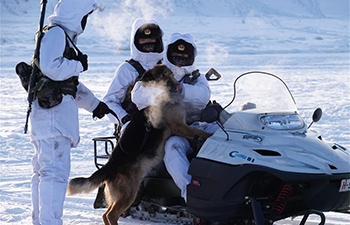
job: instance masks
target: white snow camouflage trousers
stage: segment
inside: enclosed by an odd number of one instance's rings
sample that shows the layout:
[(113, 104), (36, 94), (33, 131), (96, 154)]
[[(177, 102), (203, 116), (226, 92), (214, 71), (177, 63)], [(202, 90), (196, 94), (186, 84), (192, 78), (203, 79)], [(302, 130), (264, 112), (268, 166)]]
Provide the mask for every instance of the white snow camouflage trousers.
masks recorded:
[(70, 139), (62, 136), (42, 140), (34, 141), (35, 154), (32, 160), (33, 173), (31, 181), (32, 197), (32, 217), (34, 225), (62, 225), (63, 204), (65, 198), (68, 181), (70, 170), (70, 154), (71, 146)]
[[(190, 165), (187, 155), (193, 152), (193, 151), (188, 140), (185, 138), (177, 136), (171, 136), (167, 141), (165, 145), (165, 151), (164, 162), (167, 170), (172, 177), (174, 181), (181, 191), (181, 195), (187, 203), (187, 186), (191, 181), (191, 176), (187, 173)], [(209, 133), (213, 133), (220, 127), (215, 123), (195, 122), (190, 126), (200, 129)]]

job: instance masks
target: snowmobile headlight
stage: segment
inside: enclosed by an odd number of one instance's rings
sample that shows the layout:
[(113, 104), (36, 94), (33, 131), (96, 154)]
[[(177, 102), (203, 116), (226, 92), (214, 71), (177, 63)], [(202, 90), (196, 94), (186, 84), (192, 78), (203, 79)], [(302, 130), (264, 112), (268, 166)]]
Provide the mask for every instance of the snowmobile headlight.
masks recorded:
[(304, 127), (304, 123), (300, 116), (295, 114), (290, 114), (292, 115), (272, 115), (262, 116), (260, 119), (261, 122), (266, 126), (272, 129), (279, 130), (290, 130), (299, 129)]

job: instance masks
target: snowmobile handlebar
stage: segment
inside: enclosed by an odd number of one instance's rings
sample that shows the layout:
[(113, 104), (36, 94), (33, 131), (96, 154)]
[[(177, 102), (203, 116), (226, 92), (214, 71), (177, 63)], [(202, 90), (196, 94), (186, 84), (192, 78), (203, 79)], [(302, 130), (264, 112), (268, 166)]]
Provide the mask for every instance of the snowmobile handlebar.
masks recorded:
[[(221, 78), (221, 74), (218, 72), (213, 68), (209, 69), (207, 73), (206, 72), (205, 76), (208, 81), (216, 81), (220, 79)], [(214, 79), (213, 77), (214, 75)]]

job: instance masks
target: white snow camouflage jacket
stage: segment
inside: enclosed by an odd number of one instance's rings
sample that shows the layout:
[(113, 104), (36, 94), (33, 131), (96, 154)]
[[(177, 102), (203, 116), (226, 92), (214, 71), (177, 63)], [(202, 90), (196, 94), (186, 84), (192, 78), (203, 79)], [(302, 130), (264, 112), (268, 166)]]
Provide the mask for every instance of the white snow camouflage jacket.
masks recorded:
[[(90, 112), (92, 112), (100, 102), (89, 89), (80, 82), (77, 87), (77, 92), (75, 100), (72, 95), (64, 95), (62, 103), (49, 109), (45, 109), (40, 107), (37, 100), (34, 101), (30, 118), (31, 124), (31, 140), (34, 141), (60, 136), (64, 136), (70, 139), (72, 147), (76, 147), (79, 141), (78, 107), (83, 108)], [(80, 61), (67, 59), (62, 56), (66, 45), (66, 37), (64, 31), (58, 26), (50, 29), (44, 36), (41, 42), (40, 55), (40, 68), (43, 74), (55, 81), (62, 81), (74, 76), (78, 76), (83, 71), (83, 67)], [(49, 25), (57, 24), (64, 28), (67, 33), (75, 43), (77, 40), (77, 36), (83, 32), (81, 25), (81, 21), (83, 17), (98, 7), (96, 0), (61, 0), (54, 9), (54, 13), (48, 18)]]
[[(135, 68), (127, 62), (123, 62), (117, 69), (114, 76), (113, 80), (110, 85), (109, 88), (104, 97), (103, 100), (108, 106), (112, 110), (118, 115), (119, 119), (122, 119), (128, 113), (122, 108), (121, 104), (125, 99), (126, 94), (129, 86), (134, 85), (135, 81), (139, 75)], [(149, 69), (156, 65), (158, 61), (163, 59), (163, 52), (159, 53), (152, 52), (146, 53), (139, 51), (136, 47), (134, 43), (134, 39), (136, 31), (143, 25), (149, 23), (159, 25), (157, 21), (153, 19), (145, 19), (139, 18), (134, 21), (131, 30), (130, 46), (131, 52), (131, 58), (140, 63), (145, 70)], [(118, 120), (112, 115), (108, 114), (108, 117), (112, 123), (118, 124)]]

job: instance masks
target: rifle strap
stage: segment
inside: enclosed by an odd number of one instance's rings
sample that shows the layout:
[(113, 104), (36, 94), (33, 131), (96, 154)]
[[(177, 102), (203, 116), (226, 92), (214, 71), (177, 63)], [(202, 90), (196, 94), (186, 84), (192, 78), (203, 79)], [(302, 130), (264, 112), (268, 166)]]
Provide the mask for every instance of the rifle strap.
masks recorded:
[(52, 28), (57, 26), (61, 28), (64, 32), (66, 37), (72, 45), (74, 49), (79, 53), (77, 54), (83, 54), (79, 49), (74, 43), (65, 30), (61, 25), (57, 24), (55, 24), (47, 26), (43, 29), (48, 30)]
[(138, 78), (140, 78), (145, 72), (146, 71), (139, 62), (133, 59), (130, 59), (125, 61), (127, 62), (134, 67), (139, 74)]
[[(131, 58), (131, 59), (125, 61), (127, 62), (134, 67), (139, 74), (138, 79), (142, 77), (142, 76), (146, 71), (139, 62)], [(157, 63), (157, 64), (161, 64), (162, 63), (160, 59)]]
[(80, 55), (84, 54), (79, 50), (79, 49), (74, 43), (63, 28), (62, 28), (65, 33), (67, 38), (71, 43), (74, 48), (78, 53)]
[(130, 60), (126, 60), (130, 65), (134, 67), (134, 69), (138, 72), (138, 76), (132, 85), (130, 85), (127, 89), (124, 100), (121, 104), (122, 107), (128, 114), (132, 114), (138, 110), (136, 106), (131, 100), (131, 92), (136, 82), (139, 81), (142, 76), (146, 70), (145, 70), (139, 62), (133, 59), (128, 59)]

